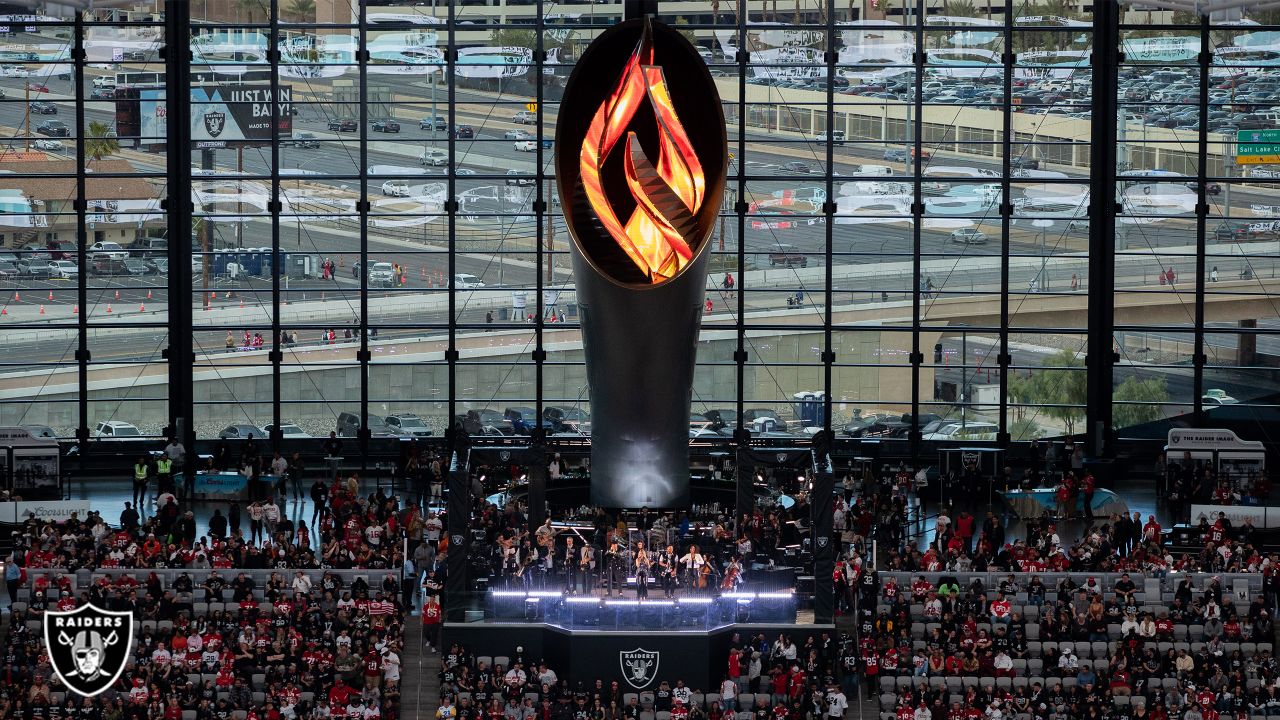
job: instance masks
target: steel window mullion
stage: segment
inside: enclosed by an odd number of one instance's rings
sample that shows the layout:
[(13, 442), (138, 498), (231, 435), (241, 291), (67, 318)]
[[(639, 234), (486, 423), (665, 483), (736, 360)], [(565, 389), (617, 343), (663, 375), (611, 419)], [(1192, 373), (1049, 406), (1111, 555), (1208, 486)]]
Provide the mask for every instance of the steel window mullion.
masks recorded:
[[(542, 0), (537, 0), (537, 18), (535, 22), (534, 70), (535, 74), (535, 153), (534, 192), (531, 208), (535, 222), (535, 300), (536, 306), (534, 367), (535, 371), (535, 420), (533, 435), (536, 444), (540, 444), (544, 434), (542, 420), (544, 397), (544, 336), (543, 267), (544, 255), (543, 251), (544, 233), (542, 222), (548, 215), (547, 209), (539, 205), (544, 194), (544, 157), (542, 140), (544, 136), (543, 79), (542, 69), (545, 65), (544, 46), (545, 19)], [(553, 256), (548, 255), (547, 262), (553, 262)], [(554, 284), (554, 276), (549, 279)]]
[[(75, 82), (75, 121), (77, 129), (76, 155), (80, 160), (76, 165), (76, 191), (78, 199), (84, 204), (76, 219), (77, 249), (77, 264), (82, 271), (77, 273), (77, 302), (81, 310), (77, 318), (78, 416), (77, 438), (82, 448), (89, 450), (88, 369), (89, 353), (87, 337), (89, 308), (88, 301), (88, 272), (87, 255), (88, 241), (84, 127), (85, 120), (83, 87), (85, 62), (84, 49), (84, 12), (76, 12), (73, 31), (73, 44), (72, 59)], [(81, 452), (80, 457), (82, 464), (86, 452)], [(169, 412), (172, 419), (172, 404)]]
[(831, 428), (831, 414), (835, 389), (832, 385), (834, 356), (833, 339), (833, 271), (835, 196), (834, 175), (835, 113), (834, 98), (837, 52), (835, 45), (835, 0), (827, 0), (826, 44), (825, 44), (827, 79), (825, 98), (826, 122), (826, 140), (825, 144), (826, 166), (825, 189), (826, 199), (823, 210), (825, 221), (825, 284), (824, 301), (826, 310), (823, 322), (824, 340), (823, 367), (824, 408), (823, 415), (823, 429), (829, 432)]
[(920, 277), (922, 272), (922, 256), (923, 192), (922, 184), (923, 124), (923, 81), (927, 58), (925, 43), (924, 20), (927, 10), (927, 0), (916, 0), (914, 26), (915, 49), (914, 98), (912, 106), (916, 114), (910, 128), (913, 135), (911, 149), (915, 156), (910, 159), (913, 171), (912, 238), (912, 296), (911, 405), (910, 456), (914, 463), (920, 451), (921, 429), (919, 422), (921, 389), (920, 384), (921, 367), (923, 363), (920, 340), (921, 309)]
[(1206, 363), (1205, 342), (1205, 313), (1207, 230), (1208, 205), (1207, 199), (1208, 129), (1208, 108), (1212, 54), (1209, 17), (1206, 13), (1200, 17), (1199, 88), (1199, 109), (1196, 227), (1196, 265), (1193, 355), (1192, 359), (1193, 375), (1192, 401), (1195, 426), (1202, 426), (1206, 420), (1202, 398), (1204, 394), (1204, 367)]
[(1006, 2), (1004, 24), (1005, 46), (1003, 50), (1003, 105), (1002, 122), (1003, 140), (1000, 187), (1001, 193), (999, 210), (1001, 219), (1000, 308), (1000, 357), (996, 359), (1000, 369), (999, 384), (1000, 392), (997, 442), (1002, 447), (1008, 447), (1011, 435), (1008, 422), (1008, 373), (1010, 312), (1009, 301), (1010, 286), (1009, 282), (1010, 236), (1012, 185), (1011, 179), (1012, 119), (1012, 83), (1016, 59), (1013, 8)]
[(447, 426), (452, 428), (455, 424), (457, 396), (457, 368), (458, 358), (455, 284), (456, 268), (456, 249), (455, 238), (458, 209), (456, 186), (455, 142), (452, 136), (455, 125), (455, 73), (457, 58), (456, 33), (456, 3), (450, 2), (447, 6), (447, 17), (445, 65), (442, 70), (447, 86), (446, 102), (447, 106), (446, 113), (448, 120), (445, 139), (447, 156), (446, 175), (447, 196), (445, 206), (448, 234), (448, 252), (447, 256), (448, 276), (446, 281), (448, 318), (447, 317), (448, 340), (445, 358), (447, 364), (448, 398), (447, 404), (448, 410)]
[(282, 208), (279, 165), (280, 141), (279, 126), (280, 89), (279, 76), (280, 59), (279, 46), (279, 20), (278, 3), (272, 2), (269, 9), (270, 17), (269, 42), (272, 49), (268, 57), (271, 73), (270, 91), (271, 95), (270, 116), (272, 125), (271, 136), (275, 139), (270, 148), (270, 176), (272, 205), (269, 209), (271, 213), (272, 281), (272, 311), (271, 324), (272, 332), (270, 361), (272, 370), (272, 408), (273, 430), (269, 439), (273, 450), (279, 450), (281, 442), (282, 347), (280, 341), (282, 331), (280, 293), (280, 272), (288, 272), (288, 264), (283, 261), (280, 231)]
[(358, 361), (360, 366), (360, 405), (361, 427), (358, 440), (361, 452), (361, 468), (366, 471), (370, 439), (368, 420), (369, 387), (368, 312), (368, 227), (370, 212), (370, 203), (368, 189), (368, 151), (369, 135), (367, 95), (368, 91), (367, 16), (368, 9), (367, 0), (359, 0), (358, 13), (358, 64), (359, 90), (358, 94), (359, 138), (359, 194), (360, 200), (359, 209), (360, 219), (359, 238), (361, 271), (360, 276), (360, 316), (356, 331), (360, 332)]
[[(733, 210), (737, 231), (737, 250), (739, 278), (745, 280), (745, 236), (746, 222), (745, 213), (738, 210), (743, 205), (747, 190), (744, 170), (746, 154), (746, 83), (749, 54), (747, 48), (746, 21), (748, 10), (747, 0), (734, 0), (738, 5), (738, 11), (735, 15), (737, 25), (735, 29), (738, 37), (736, 62), (738, 71), (737, 156), (738, 177)], [(747, 289), (744, 282), (739, 282), (736, 294), (736, 309), (735, 328), (737, 336), (737, 348), (735, 353), (736, 371), (736, 397), (737, 423), (735, 436), (739, 438), (746, 437), (742, 420), (745, 401), (745, 368), (747, 359), (745, 318), (745, 296)]]

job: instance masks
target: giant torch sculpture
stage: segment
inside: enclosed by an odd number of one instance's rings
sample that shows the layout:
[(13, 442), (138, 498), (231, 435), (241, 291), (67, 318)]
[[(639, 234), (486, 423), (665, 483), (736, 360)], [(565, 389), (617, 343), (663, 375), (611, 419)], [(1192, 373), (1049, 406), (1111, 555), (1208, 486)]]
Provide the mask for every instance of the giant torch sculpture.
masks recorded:
[(716, 87), (698, 51), (678, 32), (646, 18), (626, 21), (601, 34), (579, 58), (563, 95), (556, 132), (556, 172), (562, 208), (573, 240), (572, 253), (593, 417), (591, 471), (592, 503), (607, 507), (678, 507), (689, 502), (688, 423), (696, 348), (705, 295), (709, 239), (718, 216), (727, 167), (725, 123)]

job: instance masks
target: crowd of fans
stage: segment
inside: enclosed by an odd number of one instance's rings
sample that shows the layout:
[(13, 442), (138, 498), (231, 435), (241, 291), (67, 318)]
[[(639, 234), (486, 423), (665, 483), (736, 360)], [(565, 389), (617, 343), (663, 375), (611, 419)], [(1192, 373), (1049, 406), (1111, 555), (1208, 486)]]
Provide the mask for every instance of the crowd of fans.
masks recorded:
[(643, 713), (669, 713), (672, 720), (731, 720), (744, 715), (756, 720), (820, 720), (843, 717), (850, 703), (837, 677), (842, 656), (838, 643), (831, 633), (808, 634), (800, 643), (784, 633), (771, 641), (762, 634), (748, 636), (735, 633), (731, 639), (726, 665), (714, 688), (689, 687), (677, 668), (671, 676), (655, 679), (642, 694), (614, 680), (607, 682), (599, 678), (569, 678), (549, 666), (545, 660), (526, 655), (522, 647), (515, 647), (509, 657), (479, 657), (457, 644), (444, 651), (440, 676), (440, 701), (435, 716), (441, 720), (639, 720)]

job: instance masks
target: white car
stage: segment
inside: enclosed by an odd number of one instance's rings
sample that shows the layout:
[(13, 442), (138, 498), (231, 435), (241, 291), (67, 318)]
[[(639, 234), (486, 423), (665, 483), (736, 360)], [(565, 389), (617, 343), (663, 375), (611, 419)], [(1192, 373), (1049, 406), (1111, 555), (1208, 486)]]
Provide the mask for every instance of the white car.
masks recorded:
[(448, 165), (449, 159), (446, 151), (438, 149), (432, 149), (424, 151), (419, 157), (420, 164), (436, 167)]
[(409, 187), (407, 182), (399, 180), (388, 180), (382, 184), (381, 188), (383, 195), (398, 197), (407, 197), (409, 193)]
[(521, 141), (514, 142), (514, 148), (516, 151), (527, 152), (535, 152), (537, 149), (537, 142), (534, 140), (525, 140)]
[(515, 140), (527, 140), (533, 138), (533, 134), (523, 129), (514, 129), (504, 132), (504, 139)]
[(390, 285), (394, 283), (395, 277), (395, 273), (392, 264), (383, 262), (373, 264), (368, 271), (368, 282), (371, 284), (380, 283)]
[(994, 440), (999, 429), (998, 425), (992, 423), (980, 422), (953, 421), (942, 423), (935, 432), (922, 434), (922, 439), (929, 441), (969, 441)]
[(101, 241), (93, 244), (89, 249), (90, 256), (96, 259), (125, 260), (129, 257), (128, 251), (121, 247), (118, 243), (107, 241)]
[(39, 139), (34, 142), (34, 146), (37, 150), (48, 151), (60, 151), (64, 149), (64, 145), (61, 141), (54, 139)]
[[(281, 437), (285, 439), (296, 438), (310, 438), (312, 436), (293, 423), (282, 422), (280, 426), (281, 433)], [(274, 426), (269, 424), (261, 427), (265, 437), (270, 437)]]
[(66, 260), (50, 261), (49, 265), (51, 276), (56, 278), (71, 279), (77, 278), (79, 274), (79, 268), (74, 262)]
[(106, 438), (140, 438), (141, 434), (137, 427), (130, 423), (122, 421), (117, 421), (112, 420), (98, 423), (93, 432), (93, 437)]
[(459, 273), (454, 275), (454, 287), (457, 289), (471, 289), (484, 288), (485, 284), (475, 275), (463, 273)]
[(537, 123), (537, 114), (534, 112), (525, 110), (517, 113), (512, 117), (512, 122), (519, 124), (528, 124), (532, 125)]
[(26, 78), (33, 76), (31, 72), (28, 68), (21, 66), (4, 66), (0, 71), (5, 77)]

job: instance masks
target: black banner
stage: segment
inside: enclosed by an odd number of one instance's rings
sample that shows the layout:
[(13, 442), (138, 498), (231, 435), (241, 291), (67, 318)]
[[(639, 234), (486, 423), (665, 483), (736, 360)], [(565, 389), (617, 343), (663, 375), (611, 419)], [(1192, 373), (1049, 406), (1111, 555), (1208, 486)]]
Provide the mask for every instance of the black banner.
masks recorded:
[(833, 505), (834, 479), (824, 459), (813, 480), (812, 497), (810, 505), (812, 527), (814, 570), (815, 579), (814, 594), (815, 623), (822, 624), (834, 622), (834, 587), (833, 582), (835, 538), (833, 534)]
[(448, 550), (446, 558), (447, 575), (445, 584), (446, 618), (452, 621), (461, 621), (467, 600), (468, 580), (466, 571), (470, 536), (469, 527), (472, 502), (467, 467), (469, 454), (465, 449), (452, 455), (447, 477), (447, 528)]
[[(735, 476), (736, 486), (735, 501), (736, 516), (739, 521), (746, 515), (753, 513), (755, 508), (754, 480), (755, 474), (755, 464), (748, 448), (740, 446), (737, 450), (735, 465)], [(745, 530), (745, 524), (739, 531)]]

